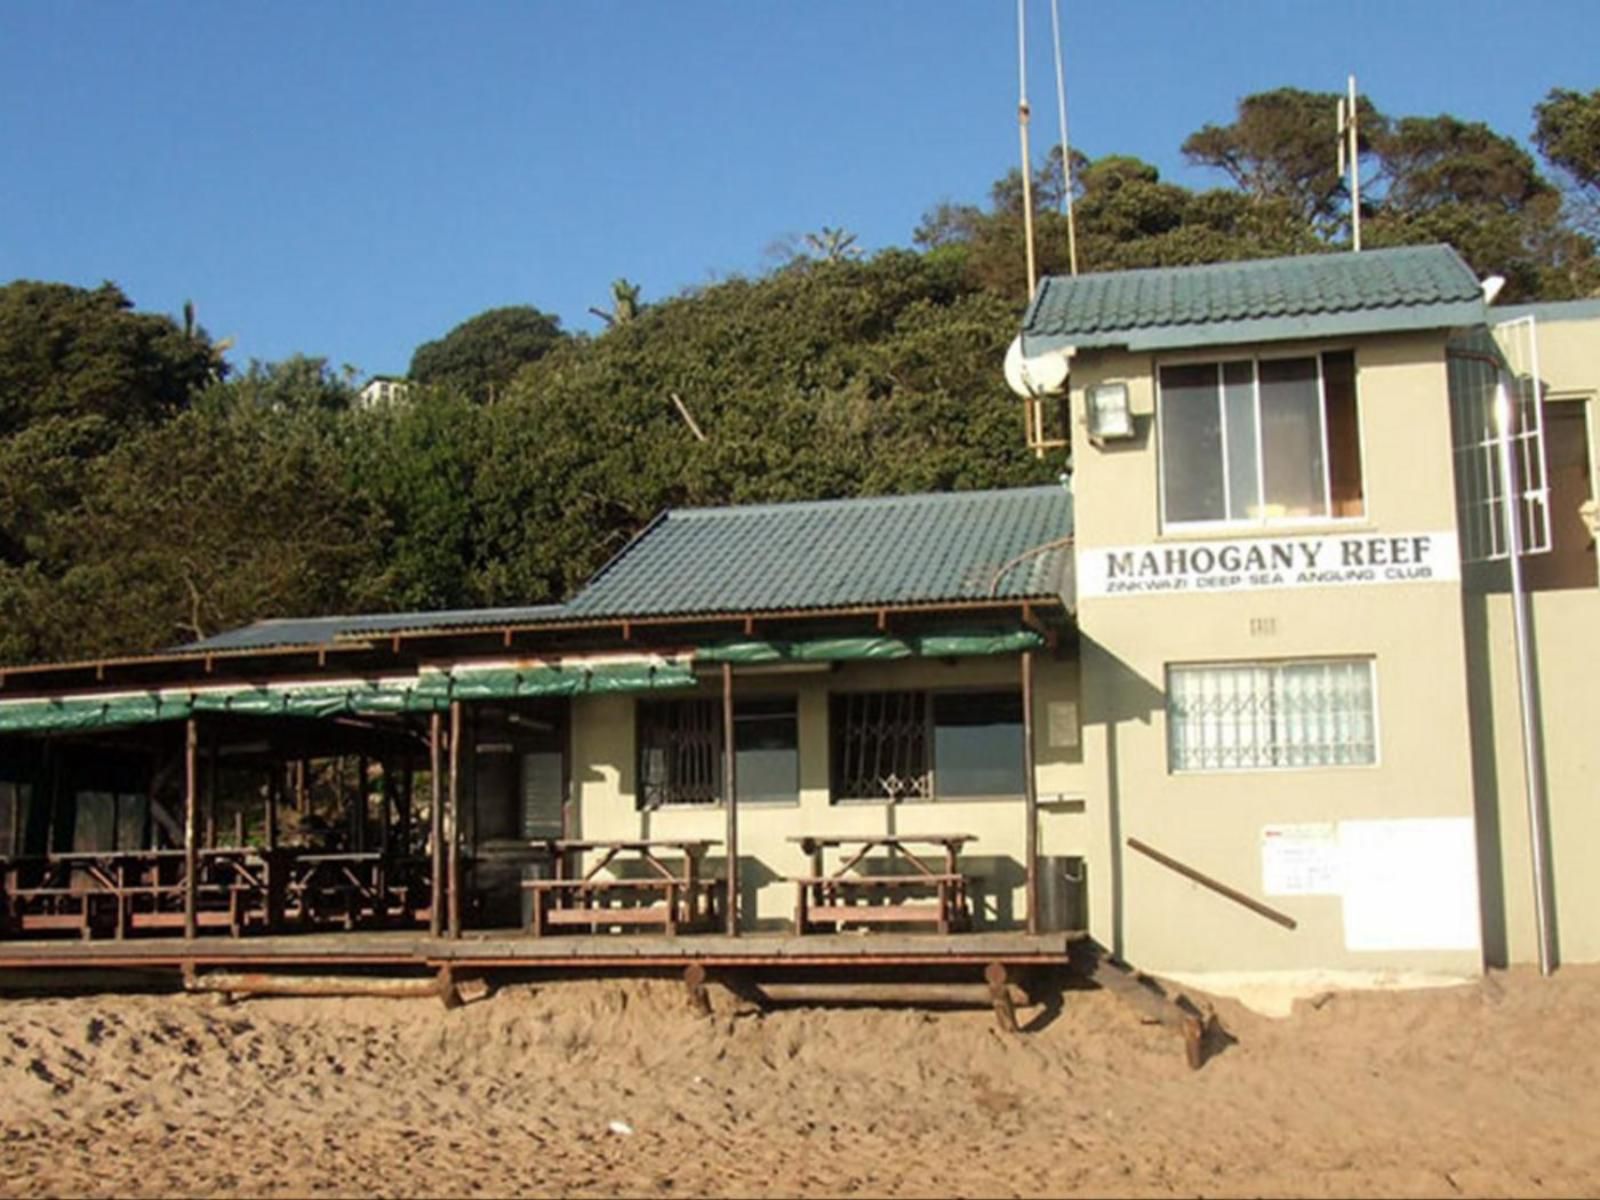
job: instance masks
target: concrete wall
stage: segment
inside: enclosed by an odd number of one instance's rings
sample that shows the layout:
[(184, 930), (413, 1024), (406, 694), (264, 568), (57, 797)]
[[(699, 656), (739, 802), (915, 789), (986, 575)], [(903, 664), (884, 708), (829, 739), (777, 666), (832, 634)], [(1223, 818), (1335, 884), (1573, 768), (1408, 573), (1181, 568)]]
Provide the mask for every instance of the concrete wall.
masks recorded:
[[(801, 793), (794, 803), (748, 803), (740, 805), (740, 860), (745, 928), (788, 928), (792, 919), (795, 887), (782, 879), (808, 872), (808, 860), (790, 838), (804, 835), (895, 832), (964, 833), (976, 836), (960, 866), (981, 879), (978, 920), (982, 928), (1018, 927), (1025, 921), (1025, 810), (1021, 797), (978, 801), (832, 802), (829, 790), (829, 695), (836, 691), (911, 688), (950, 689), (1020, 686), (1019, 658), (845, 664), (824, 673), (765, 674), (756, 669), (735, 672), (735, 696), (796, 695)], [(592, 696), (575, 699), (573, 710), (573, 793), (577, 801), (578, 836), (595, 839), (638, 837), (723, 839), (726, 822), (722, 806), (665, 808), (641, 814), (636, 805), (635, 697)], [(1087, 786), (1081, 748), (1050, 744), (1050, 706), (1079, 700), (1077, 657), (1040, 651), (1035, 654), (1035, 714), (1041, 853), (1081, 856), (1088, 848), (1087, 821), (1081, 800)], [(707, 680), (697, 694), (720, 697), (720, 681)], [(706, 862), (720, 875), (725, 861), (720, 848)]]
[[(1461, 973), (1479, 968), (1479, 948), (1352, 950), (1348, 947), (1341, 895), (1263, 896), (1262, 831), (1268, 824), (1451, 817), (1469, 832), (1473, 805), (1461, 587), (1458, 582), (1427, 582), (1081, 598), (1080, 603), (1094, 934), (1145, 969), (1172, 972), (1401, 969)], [(1168, 664), (1314, 658), (1371, 655), (1376, 663), (1378, 758), (1376, 766), (1174, 773), (1168, 768), (1165, 681)], [(1456, 525), (1442, 332), (1268, 348), (1271, 355), (1353, 347), (1356, 353), (1366, 514), (1359, 518), (1316, 521), (1202, 535), (1247, 544), (1254, 538), (1343, 533), (1413, 534), (1453, 531)], [(1099, 351), (1078, 356), (1072, 371), (1079, 564), (1095, 547), (1185, 543), (1194, 535), (1163, 529), (1159, 513), (1155, 380), (1158, 358)], [(1084, 436), (1084, 389), (1106, 379), (1129, 384), (1139, 435), (1130, 442), (1096, 447)], [(1290, 931), (1128, 849), (1131, 836), (1292, 917), (1299, 927)], [(1183, 356), (1200, 362), (1250, 354), (1243, 348)], [(1458, 899), (1469, 920), (1478, 903), (1469, 880)]]

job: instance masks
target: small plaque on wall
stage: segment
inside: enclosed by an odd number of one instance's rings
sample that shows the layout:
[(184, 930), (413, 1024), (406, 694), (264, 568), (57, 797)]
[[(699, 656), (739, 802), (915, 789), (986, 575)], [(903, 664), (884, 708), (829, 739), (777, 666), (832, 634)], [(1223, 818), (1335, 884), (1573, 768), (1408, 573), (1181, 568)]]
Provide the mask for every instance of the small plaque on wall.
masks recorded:
[(1053, 748), (1076, 748), (1079, 744), (1079, 730), (1078, 707), (1076, 701), (1055, 701), (1047, 704), (1047, 734), (1049, 746)]

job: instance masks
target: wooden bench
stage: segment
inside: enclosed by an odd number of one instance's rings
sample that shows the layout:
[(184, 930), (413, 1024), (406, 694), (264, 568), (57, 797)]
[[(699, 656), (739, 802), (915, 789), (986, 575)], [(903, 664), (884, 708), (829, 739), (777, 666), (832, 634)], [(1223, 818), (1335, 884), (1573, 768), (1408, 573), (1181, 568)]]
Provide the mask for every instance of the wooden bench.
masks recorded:
[[(676, 934), (682, 925), (693, 923), (693, 913), (684, 909), (689, 899), (689, 887), (684, 881), (664, 878), (631, 878), (627, 879), (523, 880), (522, 888), (532, 892), (531, 934), (540, 937), (556, 926), (581, 926), (596, 931), (610, 925), (659, 926), (668, 934)], [(642, 903), (621, 906), (610, 901), (629, 898)], [(665, 903), (653, 903), (658, 896)]]
[[(790, 877), (797, 886), (795, 928), (797, 935), (814, 931), (818, 926), (933, 925), (940, 934), (964, 930), (970, 925), (967, 904), (968, 877), (958, 874), (917, 874), (872, 876), (866, 875)], [(905, 893), (931, 890), (936, 894), (930, 898), (913, 899)]]

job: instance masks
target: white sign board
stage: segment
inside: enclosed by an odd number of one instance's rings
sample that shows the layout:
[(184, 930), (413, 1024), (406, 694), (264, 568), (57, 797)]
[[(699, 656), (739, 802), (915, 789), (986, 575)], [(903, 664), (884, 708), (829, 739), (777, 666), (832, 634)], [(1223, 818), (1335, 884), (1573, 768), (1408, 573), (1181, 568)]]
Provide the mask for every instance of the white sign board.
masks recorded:
[(1475, 839), (1471, 818), (1447, 818), (1343, 821), (1339, 825), (1345, 943), (1351, 951), (1448, 950), (1477, 950), (1481, 942)]
[(1047, 704), (1048, 745), (1052, 748), (1076, 748), (1079, 744), (1079, 724), (1078, 707), (1076, 701), (1054, 701)]
[(1363, 586), (1459, 580), (1459, 554), (1455, 532), (1384, 534), (1366, 532), (1329, 536), (1258, 538), (1217, 541), (1175, 541), (1143, 545), (1077, 550), (1077, 591), (1080, 598), (1169, 593), (1204, 593), (1314, 587)]
[(1337, 825), (1333, 822), (1271, 825), (1263, 827), (1261, 845), (1263, 893), (1272, 896), (1337, 894), (1341, 890), (1340, 847)]

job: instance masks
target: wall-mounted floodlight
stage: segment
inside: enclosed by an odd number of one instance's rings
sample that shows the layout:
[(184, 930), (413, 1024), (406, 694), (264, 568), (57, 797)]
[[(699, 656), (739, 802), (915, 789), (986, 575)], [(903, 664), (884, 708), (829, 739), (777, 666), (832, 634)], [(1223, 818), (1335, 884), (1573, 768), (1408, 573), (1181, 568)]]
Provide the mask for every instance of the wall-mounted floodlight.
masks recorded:
[(1127, 383), (1099, 383), (1088, 388), (1086, 398), (1086, 418), (1090, 438), (1097, 442), (1128, 439), (1135, 436)]

